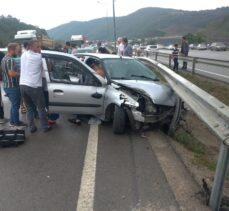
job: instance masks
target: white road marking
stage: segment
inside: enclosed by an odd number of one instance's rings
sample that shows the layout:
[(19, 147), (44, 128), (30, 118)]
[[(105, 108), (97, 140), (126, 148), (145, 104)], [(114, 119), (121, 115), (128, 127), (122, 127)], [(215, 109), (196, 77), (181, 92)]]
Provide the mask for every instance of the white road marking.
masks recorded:
[(215, 75), (220, 77), (229, 78), (229, 76), (224, 75), (212, 72), (206, 71), (202, 69), (197, 68), (195, 69), (201, 72), (204, 72), (210, 74)]
[[(220, 74), (218, 73), (213, 72), (197, 68), (194, 70), (198, 70), (196, 71), (207, 73), (207, 74), (216, 76), (228, 79), (229, 77), (229, 76)], [(159, 60), (158, 61), (164, 64), (168, 65), (168, 62), (163, 61)], [(192, 71), (192, 67), (190, 66), (188, 66), (188, 71), (192, 72), (190, 71)], [(200, 75), (207, 76), (203, 74), (202, 74)]]
[(96, 168), (97, 155), (98, 137), (98, 125), (91, 125), (90, 128), (88, 139), (87, 147), (84, 161), (84, 165), (81, 180), (80, 190), (78, 200), (76, 211), (93, 211), (94, 201), (95, 186)]

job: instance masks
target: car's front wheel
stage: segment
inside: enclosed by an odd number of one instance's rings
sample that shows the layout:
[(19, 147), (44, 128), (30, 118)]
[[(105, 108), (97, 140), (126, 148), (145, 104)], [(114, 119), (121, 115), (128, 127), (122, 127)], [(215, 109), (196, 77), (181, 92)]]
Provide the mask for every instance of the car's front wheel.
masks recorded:
[(117, 106), (115, 106), (113, 120), (113, 132), (116, 134), (123, 134), (125, 132), (126, 124), (126, 114), (125, 110), (121, 107)]

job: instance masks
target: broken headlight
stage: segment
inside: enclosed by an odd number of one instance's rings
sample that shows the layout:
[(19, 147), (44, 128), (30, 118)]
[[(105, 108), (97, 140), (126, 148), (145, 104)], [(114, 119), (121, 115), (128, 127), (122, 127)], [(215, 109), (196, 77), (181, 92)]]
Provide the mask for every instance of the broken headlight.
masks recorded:
[(137, 110), (141, 111), (141, 112), (146, 114), (155, 113), (153, 114), (157, 113), (157, 107), (154, 105), (150, 99), (144, 96), (139, 96), (138, 103), (139, 101), (139, 108)]

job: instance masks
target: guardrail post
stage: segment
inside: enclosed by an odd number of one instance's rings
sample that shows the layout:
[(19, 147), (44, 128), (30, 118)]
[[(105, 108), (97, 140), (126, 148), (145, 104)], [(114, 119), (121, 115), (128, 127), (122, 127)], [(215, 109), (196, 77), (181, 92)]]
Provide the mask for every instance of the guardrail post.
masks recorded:
[(172, 57), (173, 56), (169, 55), (169, 66), (171, 69), (171, 63)]
[(155, 61), (157, 61), (158, 53), (157, 51), (155, 54)]
[(196, 74), (195, 73), (195, 69), (197, 58), (194, 57), (193, 59), (192, 66), (192, 75)]
[(212, 189), (209, 204), (210, 208), (214, 211), (218, 211), (220, 207), (223, 190), (224, 183), (227, 171), (228, 164), (229, 158), (229, 147), (225, 144), (222, 142), (220, 147), (220, 151), (218, 159), (217, 166)]

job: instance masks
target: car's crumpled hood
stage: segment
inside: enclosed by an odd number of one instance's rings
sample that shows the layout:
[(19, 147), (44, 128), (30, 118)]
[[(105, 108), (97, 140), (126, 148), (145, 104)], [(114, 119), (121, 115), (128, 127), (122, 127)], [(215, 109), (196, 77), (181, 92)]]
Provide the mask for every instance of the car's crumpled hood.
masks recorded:
[(114, 80), (121, 85), (128, 86), (126, 87), (134, 89), (140, 93), (141, 92), (151, 98), (154, 104), (170, 106), (175, 106), (176, 100), (176, 96), (172, 89), (169, 87), (165, 85), (161, 84), (161, 82), (146, 81), (138, 80)]

